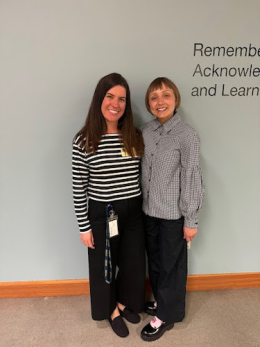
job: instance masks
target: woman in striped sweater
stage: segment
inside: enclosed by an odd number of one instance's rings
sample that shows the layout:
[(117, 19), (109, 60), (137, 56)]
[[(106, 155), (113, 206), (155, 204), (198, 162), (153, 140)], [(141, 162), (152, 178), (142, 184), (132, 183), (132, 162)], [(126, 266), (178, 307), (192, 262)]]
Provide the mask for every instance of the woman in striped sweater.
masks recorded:
[(138, 312), (142, 312), (144, 305), (144, 284), (145, 280), (144, 235), (142, 216), (142, 205), (139, 181), (140, 161), (144, 148), (141, 132), (134, 127), (131, 107), (129, 86), (124, 78), (115, 72), (102, 78), (96, 87), (84, 127), (76, 135), (73, 142), (73, 190), (74, 204), (82, 243), (88, 247), (90, 288), (92, 319), (97, 320), (108, 319), (114, 332), (122, 338), (128, 335), (128, 329), (122, 317), (133, 323), (138, 323), (140, 319)]

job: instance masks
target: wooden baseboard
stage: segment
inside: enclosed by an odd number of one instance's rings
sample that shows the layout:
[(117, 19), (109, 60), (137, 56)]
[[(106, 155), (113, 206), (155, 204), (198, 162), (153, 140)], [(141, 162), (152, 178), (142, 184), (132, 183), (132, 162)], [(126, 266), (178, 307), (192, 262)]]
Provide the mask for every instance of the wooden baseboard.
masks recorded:
[[(41, 281), (19, 282), (0, 282), (0, 298), (14, 298), (37, 297), (62, 296), (88, 295), (90, 294), (89, 285), (89, 280), (60, 280), (56, 281)], [(260, 287), (260, 272), (256, 273), (244, 273), (201, 275), (192, 275), (188, 276), (187, 287), (187, 291), (204, 290), (234, 289), (236, 288), (255, 288)], [(151, 287), (148, 277), (146, 283), (146, 292), (151, 292)]]
[(260, 287), (260, 272), (256, 272), (254, 273), (242, 273), (220, 274), (194, 275), (188, 276), (187, 285), (187, 290), (191, 291), (202, 290), (215, 290), (226, 289), (249, 288), (255, 288)]
[(4, 282), (0, 283), (0, 298), (14, 298), (37, 297), (63, 296), (84, 295), (90, 295), (89, 286), (89, 280), (58, 280), (56, 281), (41, 281), (19, 282)]

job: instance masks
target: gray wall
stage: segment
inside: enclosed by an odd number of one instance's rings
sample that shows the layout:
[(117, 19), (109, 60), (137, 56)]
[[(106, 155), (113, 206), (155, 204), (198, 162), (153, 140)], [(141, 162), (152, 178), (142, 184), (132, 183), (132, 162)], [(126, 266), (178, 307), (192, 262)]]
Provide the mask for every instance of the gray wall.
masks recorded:
[[(189, 252), (189, 274), (197, 274), (259, 271), (260, 258), (259, 254), (260, 232), (259, 228), (260, 164), (259, 154), (260, 142), (260, 96), (222, 96), (220, 90), (223, 83), (228, 87), (259, 86), (259, 77), (210, 77), (192, 76), (198, 63), (205, 67), (214, 65), (232, 67), (260, 66), (260, 57), (202, 57), (193, 55), (193, 43), (200, 42), (207, 46), (260, 46), (259, 38), (260, 26), (259, 16), (260, 4), (258, 0), (181, 1), (165, 0), (100, 1), (80, 0), (50, 0), (44, 1), (22, 0), (0, 0), (1, 59), (0, 98), (1, 108), (0, 145), (1, 150), (0, 211), (0, 281), (11, 281), (77, 279), (88, 277), (87, 250), (80, 242), (72, 201), (71, 182), (71, 142), (74, 135), (83, 124), (96, 83), (103, 75), (116, 71), (124, 75), (130, 84), (136, 125), (152, 119), (144, 107), (144, 97), (147, 86), (156, 77), (165, 75), (174, 80), (178, 86), (182, 95), (181, 116), (199, 132), (202, 144), (202, 165), (207, 192), (204, 207), (200, 215), (200, 228)], [(217, 84), (217, 96), (191, 96), (192, 88), (196, 86), (212, 86)]]

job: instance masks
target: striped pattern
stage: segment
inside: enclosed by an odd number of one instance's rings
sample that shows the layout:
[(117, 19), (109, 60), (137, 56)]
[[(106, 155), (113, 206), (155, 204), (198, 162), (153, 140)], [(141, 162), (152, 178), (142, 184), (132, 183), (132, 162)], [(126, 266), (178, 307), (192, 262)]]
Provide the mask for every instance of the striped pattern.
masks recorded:
[(91, 226), (88, 217), (88, 198), (103, 202), (110, 202), (123, 199), (135, 197), (141, 194), (139, 182), (140, 161), (137, 157), (133, 159), (124, 152), (120, 134), (107, 134), (102, 136), (101, 141), (96, 154), (88, 153), (79, 146), (79, 137), (73, 143), (73, 154), (72, 158), (73, 174), (73, 193), (74, 205), (80, 232), (85, 233), (91, 230)]

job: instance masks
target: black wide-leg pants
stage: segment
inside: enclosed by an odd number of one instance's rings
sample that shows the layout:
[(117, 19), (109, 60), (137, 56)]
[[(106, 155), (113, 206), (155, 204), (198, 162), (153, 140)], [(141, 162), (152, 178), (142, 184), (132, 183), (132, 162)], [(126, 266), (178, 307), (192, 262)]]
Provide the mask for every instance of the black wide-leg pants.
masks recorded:
[(101, 320), (108, 319), (114, 310), (117, 302), (123, 304), (137, 313), (143, 311), (145, 291), (145, 245), (141, 195), (138, 197), (111, 202), (116, 215), (118, 215), (119, 236), (116, 236), (110, 239), (113, 278), (110, 284), (105, 283), (104, 275), (105, 242), (106, 238), (106, 203), (95, 201), (90, 199), (88, 212), (93, 234), (95, 249), (88, 248), (89, 264), (90, 293), (91, 297), (91, 311), (93, 320)]
[(177, 220), (169, 220), (152, 217), (145, 215), (145, 225), (146, 243), (150, 281), (155, 299), (157, 302), (157, 317), (164, 322), (171, 323), (182, 321), (185, 315), (185, 302), (187, 275), (187, 243), (183, 236), (184, 217)]

